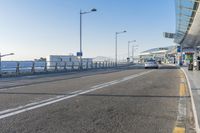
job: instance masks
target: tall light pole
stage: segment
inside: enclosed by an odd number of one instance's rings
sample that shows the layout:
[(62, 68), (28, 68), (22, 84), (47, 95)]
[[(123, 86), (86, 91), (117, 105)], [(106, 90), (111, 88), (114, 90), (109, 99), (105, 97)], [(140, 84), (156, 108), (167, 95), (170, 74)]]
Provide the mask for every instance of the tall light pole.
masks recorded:
[(115, 66), (117, 66), (117, 59), (118, 61), (117, 56), (118, 56), (117, 53), (117, 46), (118, 38), (118, 34), (126, 33), (128, 31), (123, 31), (121, 32), (116, 32), (115, 35)]
[(2, 62), (1, 64), (2, 58), (3, 57), (13, 55), (15, 54), (13, 53), (6, 54), (2, 55), (0, 52), (0, 78), (2, 75), (2, 64), (1, 66)]
[(132, 48), (132, 58), (134, 64), (134, 53), (135, 49), (139, 46), (137, 45), (133, 45)]
[(91, 10), (86, 12), (82, 12), (82, 10), (80, 10), (80, 52), (76, 54), (78, 55), (76, 56), (80, 56), (80, 69), (82, 69), (82, 58), (83, 54), (82, 49), (82, 15), (90, 13), (95, 12), (98, 10), (94, 8), (92, 9)]
[[(130, 43), (136, 42), (136, 40), (132, 40), (134, 41), (128, 41), (128, 58), (126, 59), (130, 60)], [(128, 62), (129, 62), (129, 61), (128, 60)]]

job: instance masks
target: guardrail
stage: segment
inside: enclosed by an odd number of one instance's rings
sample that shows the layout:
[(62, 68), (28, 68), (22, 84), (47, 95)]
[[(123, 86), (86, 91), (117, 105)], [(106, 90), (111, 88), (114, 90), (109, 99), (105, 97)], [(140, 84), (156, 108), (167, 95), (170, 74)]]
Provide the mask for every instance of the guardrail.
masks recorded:
[[(115, 63), (113, 62), (83, 62), (82, 65), (82, 69), (80, 66), (80, 62), (63, 62), (65, 61), (59, 62), (54, 62), (36, 61), (8, 61), (6, 62), (2, 62), (1, 66), (0, 77), (11, 76), (29, 75), (34, 74), (42, 73), (59, 72), (75, 71), (79, 71), (93, 69), (98, 69), (111, 68), (116, 67)], [(120, 63), (116, 66), (122, 66), (127, 65), (127, 62), (122, 62), (124, 63)]]

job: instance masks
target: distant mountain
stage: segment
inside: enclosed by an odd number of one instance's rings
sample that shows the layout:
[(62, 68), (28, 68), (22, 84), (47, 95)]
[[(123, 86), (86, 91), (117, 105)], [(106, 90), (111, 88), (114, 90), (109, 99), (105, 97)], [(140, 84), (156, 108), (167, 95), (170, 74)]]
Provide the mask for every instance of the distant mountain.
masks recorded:
[(93, 61), (99, 62), (108, 61), (114, 61), (114, 59), (109, 57), (99, 56), (98, 56), (94, 58), (93, 57)]

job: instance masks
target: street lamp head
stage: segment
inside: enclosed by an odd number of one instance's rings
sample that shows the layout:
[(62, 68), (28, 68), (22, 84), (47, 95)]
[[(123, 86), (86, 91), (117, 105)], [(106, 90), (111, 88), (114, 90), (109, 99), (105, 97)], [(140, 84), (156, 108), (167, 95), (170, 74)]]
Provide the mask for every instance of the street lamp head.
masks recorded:
[(135, 40), (131, 41), (128, 41), (128, 43), (132, 43), (137, 41)]
[(94, 8), (92, 10), (91, 8), (91, 12), (96, 12), (98, 10)]
[(10, 53), (10, 55), (14, 55), (14, 53)]
[(116, 36), (118, 34), (126, 33), (127, 31), (125, 29), (124, 31), (118, 32), (116, 32)]

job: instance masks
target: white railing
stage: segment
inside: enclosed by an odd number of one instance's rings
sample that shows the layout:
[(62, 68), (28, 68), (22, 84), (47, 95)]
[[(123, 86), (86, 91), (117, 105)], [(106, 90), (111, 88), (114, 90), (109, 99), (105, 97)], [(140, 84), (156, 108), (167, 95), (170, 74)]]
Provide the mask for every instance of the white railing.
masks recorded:
[[(0, 77), (7, 76), (13, 76), (24, 75), (28, 75), (40, 73), (60, 72), (75, 71), (80, 71), (84, 70), (97, 69), (112, 68), (116, 67), (116, 64), (113, 62), (84, 62), (82, 63), (82, 67), (80, 67), (80, 62), (59, 62), (33, 61), (7, 61), (1, 63), (1, 72)], [(119, 67), (127, 65), (128, 64), (124, 62), (117, 65)]]

